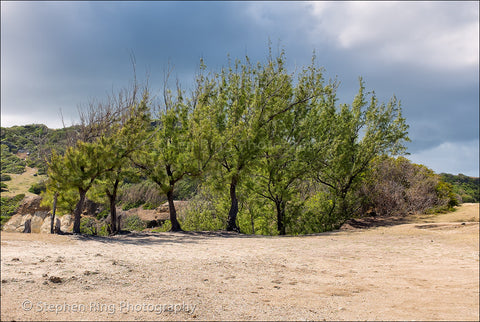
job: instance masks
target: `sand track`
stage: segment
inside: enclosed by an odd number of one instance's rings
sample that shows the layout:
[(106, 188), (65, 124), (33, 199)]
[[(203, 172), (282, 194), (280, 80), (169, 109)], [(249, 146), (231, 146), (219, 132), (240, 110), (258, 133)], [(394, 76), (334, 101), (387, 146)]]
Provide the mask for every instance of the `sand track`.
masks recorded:
[[(479, 315), (479, 238), (478, 205), (467, 205), (454, 214), (416, 218), (410, 223), (334, 232), (302, 237), (259, 237), (225, 233), (138, 233), (107, 238), (8, 233), (1, 234), (1, 320), (297, 320), (477, 320)], [(460, 213), (473, 220), (464, 222), (458, 221)]]

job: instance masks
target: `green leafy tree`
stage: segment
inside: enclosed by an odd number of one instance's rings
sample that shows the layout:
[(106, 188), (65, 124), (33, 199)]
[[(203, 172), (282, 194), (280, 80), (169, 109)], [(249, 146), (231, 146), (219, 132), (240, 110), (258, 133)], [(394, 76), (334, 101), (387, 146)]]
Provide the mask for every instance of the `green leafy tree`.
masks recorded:
[(135, 165), (139, 167), (144, 175), (157, 184), (160, 190), (167, 198), (169, 207), (171, 227), (171, 231), (181, 231), (182, 229), (178, 220), (174, 202), (174, 190), (177, 183), (185, 177), (191, 175), (198, 173), (198, 160), (195, 156), (194, 138), (190, 129), (190, 111), (188, 103), (184, 98), (184, 92), (178, 87), (175, 95), (166, 88), (164, 92), (164, 105), (158, 109), (158, 124), (149, 135), (147, 143), (148, 148), (139, 151), (133, 157)]
[(294, 199), (298, 200), (298, 182), (304, 179), (308, 171), (307, 165), (301, 157), (311, 140), (308, 132), (310, 124), (317, 115), (315, 114), (317, 105), (321, 104), (328, 92), (324, 88), (322, 70), (315, 66), (315, 56), (313, 56), (312, 64), (301, 72), (295, 86), (283, 93), (283, 97), (279, 97), (284, 103), (275, 103), (282, 104), (293, 102), (300, 102), (274, 118), (264, 126), (265, 135), (262, 150), (257, 160), (254, 174), (249, 181), (249, 185), (257, 194), (273, 203), (277, 214), (277, 230), (280, 235), (286, 235), (287, 204)]
[(68, 148), (64, 156), (58, 154), (54, 151), (49, 164), (48, 175), (51, 181), (51, 186), (56, 187), (58, 192), (67, 191), (73, 188), (77, 190), (79, 195), (79, 199), (74, 210), (74, 220), (73, 233), (80, 233), (80, 221), (84, 206), (86, 195), (95, 182), (106, 170), (107, 161), (101, 143), (98, 142), (90, 143), (78, 141), (75, 147)]
[(373, 160), (380, 155), (397, 155), (405, 152), (404, 142), (408, 140), (407, 133), (408, 126), (402, 116), (399, 102), (394, 96), (387, 104), (379, 102), (374, 93), (367, 94), (362, 80), (360, 78), (360, 89), (351, 106), (344, 103), (337, 108), (335, 94), (329, 97), (329, 104), (325, 104), (321, 109), (317, 124), (311, 124), (312, 146), (309, 153), (305, 154), (307, 162), (311, 165), (311, 172), (313, 179), (325, 186), (329, 192), (331, 205), (325, 217), (335, 228), (351, 216), (358, 204), (352, 193), (358, 186)]
[(239, 231), (237, 223), (238, 206), (239, 204), (237, 190), (239, 185), (252, 169), (253, 165), (262, 153), (266, 140), (267, 131), (266, 127), (281, 115), (290, 111), (296, 106), (304, 103), (314, 98), (316, 94), (308, 89), (299, 91), (293, 95), (292, 77), (287, 71), (285, 65), (285, 56), (283, 52), (279, 56), (274, 58), (271, 53), (266, 63), (252, 64), (247, 56), (245, 63), (238, 61), (231, 65), (215, 75), (214, 88), (207, 86), (203, 87), (209, 89), (207, 98), (208, 103), (204, 104), (213, 122), (209, 130), (217, 140), (217, 148), (213, 159), (215, 160), (218, 180), (227, 181), (231, 203), (228, 217), (227, 230)]
[(149, 109), (147, 105), (148, 99), (147, 93), (145, 91), (143, 100), (125, 110), (123, 117), (114, 124), (110, 130), (108, 136), (104, 137), (99, 141), (100, 149), (103, 153), (103, 157), (105, 161), (105, 170), (95, 183), (107, 195), (110, 212), (110, 222), (108, 226), (108, 232), (115, 235), (118, 231), (116, 208), (116, 204), (119, 187), (122, 180), (135, 174), (135, 172), (130, 163), (130, 159), (135, 152), (143, 148), (146, 138), (146, 131), (149, 124)]

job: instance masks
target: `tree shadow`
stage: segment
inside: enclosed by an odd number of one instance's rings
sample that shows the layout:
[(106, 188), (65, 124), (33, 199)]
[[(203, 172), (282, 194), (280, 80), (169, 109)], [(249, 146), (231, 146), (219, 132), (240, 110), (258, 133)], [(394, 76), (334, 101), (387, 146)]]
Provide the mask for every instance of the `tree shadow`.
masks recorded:
[(185, 244), (193, 244), (216, 237), (225, 238), (263, 238), (276, 237), (274, 236), (251, 235), (225, 231), (192, 231), (170, 232), (129, 232), (125, 231), (117, 235), (111, 236), (100, 236), (81, 234), (71, 234), (73, 239), (81, 241), (95, 241), (107, 244), (145, 245)]
[(411, 220), (409, 220), (408, 216), (403, 216), (397, 215), (399, 216), (373, 216), (358, 218), (351, 219), (344, 223), (340, 229), (342, 230), (355, 229), (366, 229), (380, 227), (387, 227), (411, 223)]

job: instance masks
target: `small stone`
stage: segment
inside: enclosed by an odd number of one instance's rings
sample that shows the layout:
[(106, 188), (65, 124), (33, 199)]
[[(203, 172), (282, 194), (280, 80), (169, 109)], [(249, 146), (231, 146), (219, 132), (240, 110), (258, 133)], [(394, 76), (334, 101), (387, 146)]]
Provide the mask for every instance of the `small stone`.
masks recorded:
[(14, 259), (13, 257), (11, 261), (20, 261), (20, 259), (15, 257)]
[(53, 283), (62, 283), (63, 281), (61, 277), (54, 276), (50, 276), (49, 281), (51, 281)]

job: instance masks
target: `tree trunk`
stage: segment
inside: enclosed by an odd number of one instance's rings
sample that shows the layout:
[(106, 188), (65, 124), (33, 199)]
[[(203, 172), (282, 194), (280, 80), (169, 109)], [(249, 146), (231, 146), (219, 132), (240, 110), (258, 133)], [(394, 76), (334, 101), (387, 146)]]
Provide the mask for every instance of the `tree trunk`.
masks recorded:
[(169, 206), (170, 218), (171, 224), (172, 226), (170, 231), (174, 232), (177, 231), (183, 231), (177, 219), (177, 216), (173, 198), (173, 189), (172, 189), (167, 193), (167, 197)]
[(117, 227), (116, 209), (115, 204), (115, 200), (116, 198), (112, 195), (108, 195), (109, 200), (110, 212), (110, 223), (108, 226), (108, 231), (110, 235), (113, 235), (117, 233), (118, 232)]
[(83, 211), (85, 198), (86, 196), (87, 190), (79, 189), (80, 200), (78, 202), (74, 211), (74, 220), (73, 233), (75, 234), (79, 234), (80, 232), (80, 225), (81, 215)]
[(111, 193), (107, 193), (109, 199), (110, 211), (110, 220), (111, 218), (110, 224), (108, 228), (109, 230), (109, 234), (113, 235), (119, 232), (119, 227), (117, 224), (116, 203), (116, 199), (119, 182), (118, 178), (117, 180), (116, 178), (113, 188), (113, 192)]
[(56, 191), (54, 195), (53, 205), (51, 221), (50, 226), (50, 233), (53, 234), (54, 234), (54, 225), (55, 221), (56, 207), (58, 194)]
[(276, 201), (277, 219), (277, 227), (279, 235), (284, 235), (286, 234), (285, 227), (285, 202), (281, 201)]
[(227, 231), (234, 231), (239, 232), (239, 229), (236, 223), (236, 220), (238, 212), (238, 201), (236, 193), (237, 180), (237, 176), (233, 176), (232, 179), (230, 186), (230, 190), (231, 206), (229, 212), (227, 226)]
[(253, 212), (250, 211), (250, 218), (251, 222), (252, 234), (255, 235), (255, 230), (254, 217)]

